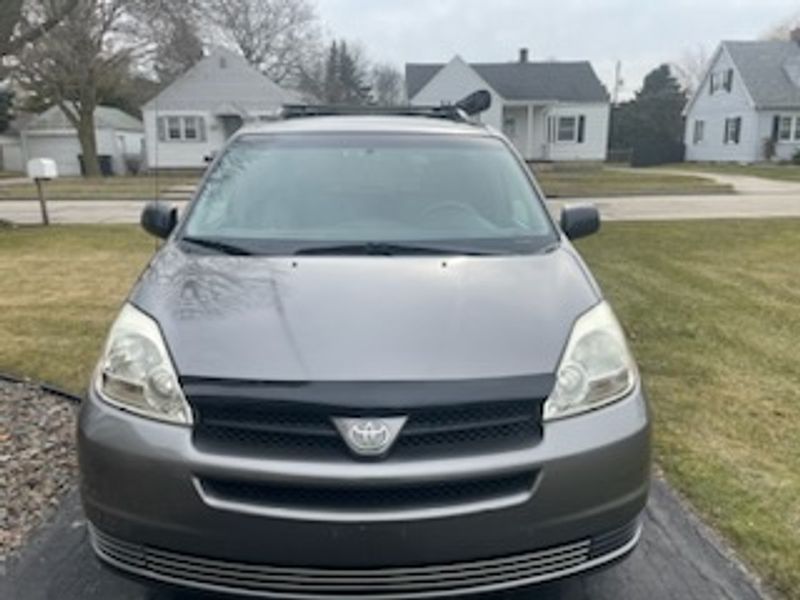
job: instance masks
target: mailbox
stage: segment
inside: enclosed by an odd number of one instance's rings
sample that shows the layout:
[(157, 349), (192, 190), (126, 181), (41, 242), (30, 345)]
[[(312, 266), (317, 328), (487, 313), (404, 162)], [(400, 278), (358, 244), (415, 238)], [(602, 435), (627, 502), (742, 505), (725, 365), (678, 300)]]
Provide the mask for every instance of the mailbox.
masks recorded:
[(53, 179), (58, 177), (56, 162), (54, 160), (47, 158), (35, 158), (28, 161), (27, 166), (27, 173), (29, 178), (37, 180), (45, 179)]

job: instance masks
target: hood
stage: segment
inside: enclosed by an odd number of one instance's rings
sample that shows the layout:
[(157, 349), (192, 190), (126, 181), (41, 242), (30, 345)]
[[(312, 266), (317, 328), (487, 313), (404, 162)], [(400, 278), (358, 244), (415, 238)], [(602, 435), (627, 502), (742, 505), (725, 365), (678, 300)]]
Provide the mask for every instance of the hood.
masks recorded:
[(156, 256), (132, 293), (131, 301), (158, 321), (180, 376), (261, 381), (398, 381), (449, 380), (506, 377), (554, 372), (574, 320), (599, 301), (597, 292), (568, 245), (543, 255), (442, 258), (438, 257), (239, 257), (186, 254), (171, 243)]

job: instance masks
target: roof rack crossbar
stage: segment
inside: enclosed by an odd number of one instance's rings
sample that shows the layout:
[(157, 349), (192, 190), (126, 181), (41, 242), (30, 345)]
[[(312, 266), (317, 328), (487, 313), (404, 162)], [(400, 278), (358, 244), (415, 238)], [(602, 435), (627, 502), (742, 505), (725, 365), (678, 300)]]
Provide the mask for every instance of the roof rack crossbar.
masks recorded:
[(340, 105), (318, 105), (288, 104), (283, 106), (282, 113), (284, 119), (327, 116), (357, 115), (372, 116), (411, 116), (443, 119), (461, 122), (469, 121), (469, 116), (461, 109), (453, 105), (431, 106), (401, 106), (387, 107)]

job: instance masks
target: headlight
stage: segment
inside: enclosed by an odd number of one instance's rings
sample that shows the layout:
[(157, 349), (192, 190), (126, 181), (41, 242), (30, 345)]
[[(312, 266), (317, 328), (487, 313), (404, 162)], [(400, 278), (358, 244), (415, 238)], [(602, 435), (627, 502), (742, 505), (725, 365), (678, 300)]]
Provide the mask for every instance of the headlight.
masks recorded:
[(191, 424), (191, 412), (182, 391), (159, 328), (154, 320), (130, 304), (125, 304), (111, 329), (97, 372), (97, 388), (102, 398), (113, 405), (150, 418), (176, 423)]
[(619, 400), (632, 390), (637, 380), (637, 368), (627, 345), (623, 331), (608, 304), (603, 302), (583, 315), (576, 321), (557, 371), (556, 386), (544, 406), (544, 420), (552, 420), (578, 414)]

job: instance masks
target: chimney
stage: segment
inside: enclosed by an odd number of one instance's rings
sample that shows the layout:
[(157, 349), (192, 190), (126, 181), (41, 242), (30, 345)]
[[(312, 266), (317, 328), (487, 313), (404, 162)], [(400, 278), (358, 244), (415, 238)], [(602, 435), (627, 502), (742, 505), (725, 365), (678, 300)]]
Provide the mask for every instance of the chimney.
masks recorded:
[(521, 48), (519, 52), (519, 62), (523, 64), (528, 63), (529, 57), (529, 49), (527, 48)]
[(800, 27), (796, 27), (790, 31), (790, 40), (797, 44), (800, 44)]

